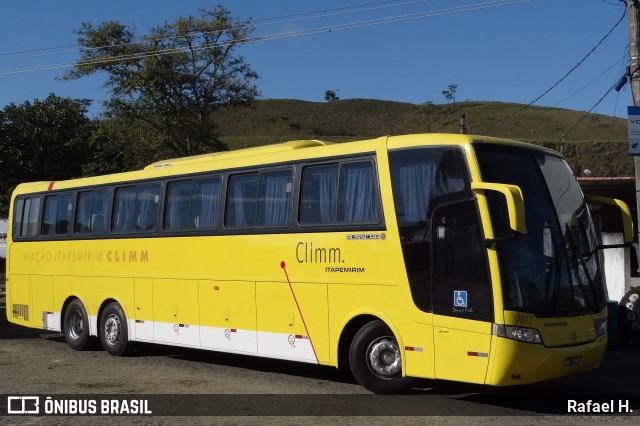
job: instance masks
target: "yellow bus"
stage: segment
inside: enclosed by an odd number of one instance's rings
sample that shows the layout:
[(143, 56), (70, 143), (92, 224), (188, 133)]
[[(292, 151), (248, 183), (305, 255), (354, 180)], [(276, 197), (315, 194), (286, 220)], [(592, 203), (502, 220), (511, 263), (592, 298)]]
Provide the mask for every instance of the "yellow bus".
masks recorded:
[[(157, 162), (139, 171), (73, 180), (20, 184), (13, 193), (9, 216), (7, 279), (7, 317), (14, 324), (62, 332), (71, 348), (83, 351), (99, 341), (110, 355), (127, 355), (135, 342), (149, 342), (349, 368), (359, 384), (376, 393), (402, 393), (419, 378), (440, 379), (498, 386), (524, 384), (589, 370), (598, 366), (606, 347), (607, 301), (596, 235), (584, 197), (567, 163), (558, 152), (519, 142), (467, 135), (424, 134), (386, 137), (342, 144), (304, 141)], [(633, 240), (629, 209), (616, 199), (592, 200), (620, 206), (627, 242)]]

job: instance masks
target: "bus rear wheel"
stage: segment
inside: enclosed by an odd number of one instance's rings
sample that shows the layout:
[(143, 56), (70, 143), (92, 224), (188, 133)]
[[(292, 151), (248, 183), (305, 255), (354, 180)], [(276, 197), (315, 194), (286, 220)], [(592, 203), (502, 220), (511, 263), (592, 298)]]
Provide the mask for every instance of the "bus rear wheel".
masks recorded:
[(105, 307), (100, 316), (99, 326), (100, 330), (100, 338), (104, 349), (110, 354), (116, 356), (122, 356), (130, 353), (132, 344), (128, 339), (128, 328), (125, 314), (120, 305), (116, 302), (112, 302)]
[(85, 308), (80, 300), (75, 299), (70, 302), (65, 311), (63, 321), (64, 336), (67, 343), (73, 350), (81, 351), (91, 349), (96, 346), (96, 338), (90, 335), (88, 316)]
[(408, 377), (402, 377), (402, 366), (401, 351), (398, 343), (392, 332), (382, 321), (376, 320), (369, 323), (359, 330), (352, 342), (349, 353), (349, 361), (352, 373), (358, 382), (367, 389), (375, 393), (384, 394), (395, 394), (408, 392), (415, 380)]

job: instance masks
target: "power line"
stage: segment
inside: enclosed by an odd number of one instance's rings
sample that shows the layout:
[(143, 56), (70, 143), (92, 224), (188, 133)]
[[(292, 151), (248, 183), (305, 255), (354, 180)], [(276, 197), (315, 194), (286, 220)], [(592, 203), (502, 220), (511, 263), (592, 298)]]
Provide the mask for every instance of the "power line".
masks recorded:
[(424, 12), (415, 13), (335, 25), (326, 26), (304, 30), (284, 32), (263, 36), (252, 37), (237, 41), (212, 44), (206, 43), (197, 46), (186, 48), (173, 48), (152, 52), (148, 52), (104, 58), (100, 58), (83, 61), (58, 63), (0, 71), (0, 76), (47, 70), (98, 64), (110, 63), (128, 60), (143, 59), (148, 57), (175, 54), (190, 51), (197, 51), (218, 46), (226, 46), (236, 43), (255, 43), (310, 35), (327, 32), (331, 32), (400, 22), (410, 20), (421, 19), (450, 14), (459, 13), (528, 2), (533, 0), (496, 0), (488, 2)]
[(556, 87), (572, 73), (602, 44), (622, 21), (626, 15), (626, 8), (619, 20), (615, 24), (595, 46), (575, 65), (563, 76), (560, 79), (544, 92), (532, 101), (527, 104), (499, 121), (503, 121), (508, 119), (512, 117), (526, 109), (531, 106), (547, 94)]
[[(385, 8), (409, 5), (412, 4), (423, 3), (433, 1), (431, 0), (413, 0), (401, 2), (398, 0), (394, 0), (390, 1), (385, 1), (374, 3), (370, 3), (329, 9), (313, 12), (308, 12), (283, 16), (274, 18), (265, 18), (252, 21), (255, 22), (267, 22), (264, 24), (258, 24), (257, 26), (295, 22), (304, 20), (322, 18), (332, 16), (337, 16)], [(296, 19), (287, 19), (293, 17), (300, 17)]]
[[(411, 0), (407, 1), (393, 0), (374, 3), (369, 3), (350, 6), (296, 14), (286, 15), (278, 17), (264, 18), (251, 21), (254, 22), (264, 22), (261, 24), (251, 24), (255, 27), (259, 27), (287, 23), (297, 22), (305, 20), (316, 19), (333, 16), (337, 16), (374, 10), (391, 7), (403, 6), (413, 4), (429, 2), (433, 0)], [(38, 57), (77, 52), (80, 45), (78, 44), (64, 46), (34, 49), (23, 51), (0, 53), (0, 57), (11, 56), (8, 58), (0, 59), (0, 62), (21, 59), (29, 59)], [(89, 48), (84, 48), (87, 50), (97, 50), (105, 48), (124, 47), (145, 42), (154, 42), (167, 40), (171, 40), (181, 36), (161, 37), (141, 40), (113, 45), (106, 45)], [(202, 34), (213, 34), (222, 32), (231, 29), (232, 27), (213, 31), (205, 32)], [(58, 52), (41, 53), (33, 55), (28, 54), (39, 52), (46, 52), (54, 50)], [(57, 51), (61, 49), (68, 49), (75, 48), (72, 50)], [(22, 56), (15, 56), (12, 55), (24, 55)], [(297, 17), (296, 19), (288, 19)]]
[(565, 137), (572, 131), (594, 110), (615, 87), (615, 84), (608, 89), (605, 93), (596, 103), (593, 107), (592, 107), (568, 130), (558, 142), (562, 142), (562, 139)]
[(554, 108), (561, 104), (570, 99), (574, 96), (582, 91), (598, 80), (610, 70), (616, 66), (622, 64), (628, 55), (627, 51), (628, 47), (625, 47), (625, 52), (622, 58), (617, 61), (611, 65), (602, 72), (596, 77), (586, 84), (568, 96), (553, 105)]

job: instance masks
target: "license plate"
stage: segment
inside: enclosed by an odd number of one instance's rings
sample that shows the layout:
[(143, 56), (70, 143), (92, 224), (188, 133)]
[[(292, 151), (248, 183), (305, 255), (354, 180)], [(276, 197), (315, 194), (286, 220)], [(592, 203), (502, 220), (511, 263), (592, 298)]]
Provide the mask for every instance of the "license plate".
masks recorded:
[(564, 360), (564, 365), (565, 367), (578, 365), (579, 364), (581, 360), (581, 356), (575, 356), (573, 357), (569, 357)]

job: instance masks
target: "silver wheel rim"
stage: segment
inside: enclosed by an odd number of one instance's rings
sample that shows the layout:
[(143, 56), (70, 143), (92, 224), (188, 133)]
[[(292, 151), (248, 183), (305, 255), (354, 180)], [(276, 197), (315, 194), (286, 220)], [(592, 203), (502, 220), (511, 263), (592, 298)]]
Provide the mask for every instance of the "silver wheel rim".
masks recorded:
[(70, 318), (68, 326), (69, 326), (69, 334), (72, 339), (76, 340), (80, 338), (83, 332), (84, 327), (84, 323), (82, 314), (79, 311), (75, 310), (70, 313)]
[(111, 345), (116, 345), (119, 341), (120, 337), (121, 325), (120, 320), (117, 315), (112, 314), (107, 317), (105, 322), (104, 329), (105, 337), (107, 342)]
[(369, 346), (366, 353), (367, 359), (367, 364), (370, 370), (377, 376), (386, 379), (391, 379), (396, 377), (401, 373), (402, 367), (400, 350), (396, 341), (390, 337), (380, 337), (372, 342)]

